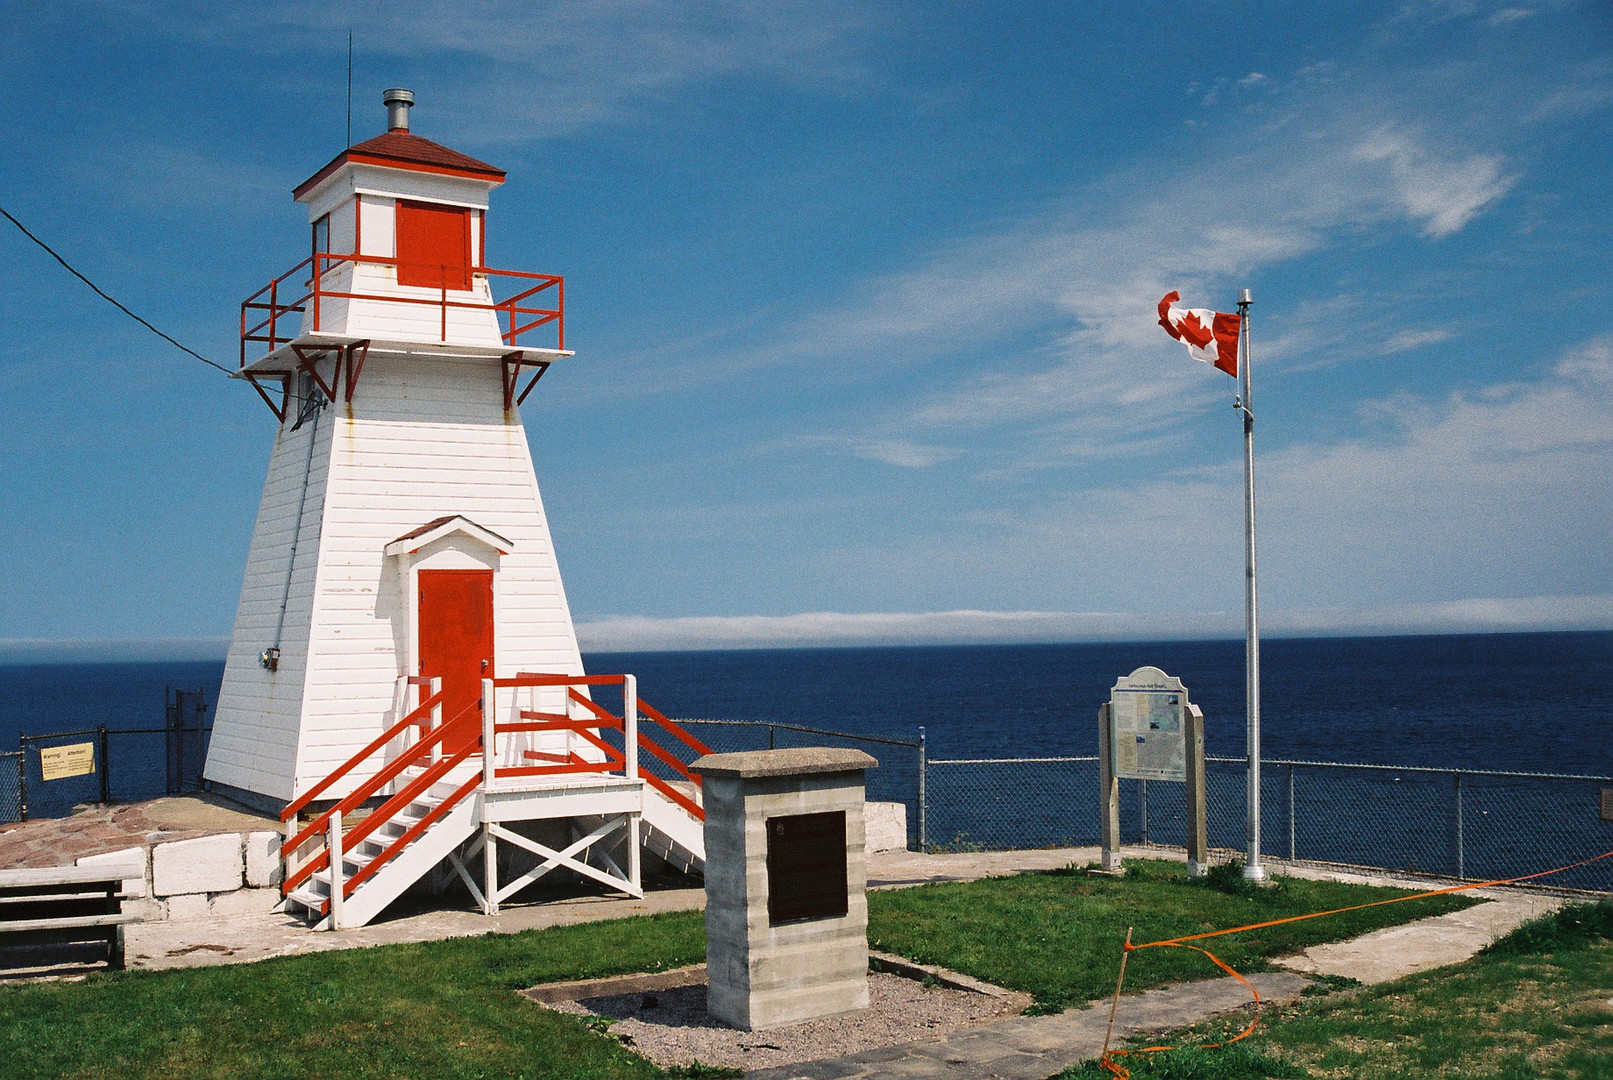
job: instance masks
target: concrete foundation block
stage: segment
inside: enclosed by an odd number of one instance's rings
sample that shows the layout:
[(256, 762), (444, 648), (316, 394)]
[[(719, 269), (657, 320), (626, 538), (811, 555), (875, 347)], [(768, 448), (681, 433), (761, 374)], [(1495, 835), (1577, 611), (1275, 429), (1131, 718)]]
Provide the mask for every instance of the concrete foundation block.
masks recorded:
[(256, 888), (276, 886), (282, 881), (283, 869), (280, 854), (280, 847), (284, 838), (278, 832), (260, 831), (247, 834), (245, 844), (245, 880), (247, 886)]
[(153, 848), (151, 860), (153, 893), (160, 897), (186, 894), (227, 892), (242, 888), (244, 877), (242, 837), (236, 833), (226, 833), (157, 845)]
[(129, 866), (131, 875), (124, 879), (123, 890), (135, 898), (148, 896), (147, 872), (148, 868), (146, 849), (137, 847), (75, 859), (75, 865), (99, 868)]
[(267, 912), (280, 903), (282, 898), (278, 888), (246, 888), (231, 892), (214, 895), (210, 901), (209, 908), (211, 915), (220, 916), (258, 914)]
[(169, 920), (189, 920), (208, 917), (211, 913), (207, 895), (203, 893), (176, 894), (166, 898), (167, 916)]
[(124, 900), (121, 909), (123, 913), (132, 915), (142, 921), (150, 922), (155, 921), (164, 921), (167, 917), (167, 910), (162, 901), (147, 897), (147, 898)]
[(908, 841), (907, 824), (907, 806), (900, 802), (866, 802), (864, 811), (865, 847), (866, 852), (880, 852), (906, 849)]

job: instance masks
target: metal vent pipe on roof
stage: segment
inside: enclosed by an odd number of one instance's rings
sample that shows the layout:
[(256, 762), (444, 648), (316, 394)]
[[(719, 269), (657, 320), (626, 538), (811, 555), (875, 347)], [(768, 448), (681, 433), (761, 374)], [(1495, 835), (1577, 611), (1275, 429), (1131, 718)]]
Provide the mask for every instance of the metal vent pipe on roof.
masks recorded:
[(388, 111), (388, 129), (395, 131), (409, 131), (409, 109), (413, 106), (414, 96), (410, 90), (398, 88), (384, 90), (383, 101)]

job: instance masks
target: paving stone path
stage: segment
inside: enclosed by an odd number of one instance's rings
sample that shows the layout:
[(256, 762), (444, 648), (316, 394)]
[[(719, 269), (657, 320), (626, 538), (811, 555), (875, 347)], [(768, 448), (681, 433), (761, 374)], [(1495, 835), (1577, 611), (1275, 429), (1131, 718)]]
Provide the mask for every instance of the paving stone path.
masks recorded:
[[(925, 1080), (1042, 1080), (1101, 1053), (1109, 1017), (1107, 1000), (1086, 1009), (1045, 1016), (1023, 1017), (962, 1030), (944, 1037), (847, 1056), (749, 1072), (745, 1076), (762, 1080), (856, 1080), (878, 1076)], [(1179, 1029), (1250, 1004), (1249, 989), (1231, 977), (1173, 986), (1121, 998), (1111, 1045), (1122, 1045), (1127, 1037)], [(1275, 972), (1249, 976), (1264, 1003), (1284, 1003), (1296, 1000), (1310, 979), (1294, 972)]]

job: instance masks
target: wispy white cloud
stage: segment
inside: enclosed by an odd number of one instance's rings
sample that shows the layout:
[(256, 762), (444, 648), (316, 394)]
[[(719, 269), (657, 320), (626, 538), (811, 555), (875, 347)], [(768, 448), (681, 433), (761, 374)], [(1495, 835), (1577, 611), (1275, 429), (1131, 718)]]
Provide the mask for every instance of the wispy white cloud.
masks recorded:
[(184, 637), (177, 638), (120, 639), (106, 638), (0, 638), (0, 664), (95, 662), (198, 661), (223, 661), (229, 646), (229, 637)]
[[(135, 5), (150, 26), (206, 41), (209, 48), (249, 42), (254, 49), (278, 50), (301, 59), (323, 55), (334, 59), (346, 49), (345, 29), (355, 28), (355, 48), (361, 57), (386, 56), (404, 74), (421, 66), (421, 58), (453, 56), (453, 74), (413, 88), (436, 95), (430, 102), (434, 130), (450, 130), (465, 145), (525, 143), (635, 119), (674, 95), (728, 78), (761, 78), (826, 93), (840, 93), (860, 85), (870, 70), (864, 54), (878, 21), (856, 0), (779, 0), (761, 5), (729, 0), (596, 0), (584, 4), (530, 0), (524, 2), (467, 4), (451, 0), (275, 0), (243, 8), (204, 3), (149, 2)], [(124, 18), (132, 5), (118, 4)]]
[(1434, 329), (1408, 329), (1397, 331), (1375, 348), (1380, 355), (1391, 355), (1411, 351), (1449, 340), (1454, 336), (1452, 330), (1441, 328)]
[[(1214, 639), (1240, 636), (1243, 629), (1243, 612), (1149, 613), (957, 610), (953, 611), (859, 613), (815, 612), (781, 616), (760, 616), (656, 618), (640, 616), (614, 616), (577, 624), (585, 651), (640, 651), (900, 645)], [(1322, 636), (1391, 633), (1469, 633), (1613, 628), (1613, 595), (1470, 599), (1358, 608), (1340, 607), (1264, 611), (1265, 633), (1271, 636)]]
[(1436, 239), (1455, 234), (1513, 187), (1518, 177), (1504, 174), (1503, 160), (1499, 155), (1470, 153), (1451, 155), (1432, 150), (1400, 131), (1385, 128), (1368, 135), (1355, 146), (1352, 157), (1368, 165), (1383, 165), (1388, 172), (1388, 197), (1399, 204), (1406, 217), (1422, 223), (1424, 235)]
[(855, 450), (860, 456), (894, 466), (906, 468), (925, 468), (956, 457), (960, 451), (953, 448), (922, 444), (903, 439), (883, 439), (860, 444)]

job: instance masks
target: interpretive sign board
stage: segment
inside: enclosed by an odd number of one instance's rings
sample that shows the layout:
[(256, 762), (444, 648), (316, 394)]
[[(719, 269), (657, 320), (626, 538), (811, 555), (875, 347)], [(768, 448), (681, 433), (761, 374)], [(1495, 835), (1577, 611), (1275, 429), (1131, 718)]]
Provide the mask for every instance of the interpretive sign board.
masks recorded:
[(42, 748), (39, 752), (42, 780), (49, 781), (92, 774), (95, 770), (93, 741), (59, 746)]
[(1142, 667), (1117, 682), (1111, 692), (1111, 715), (1114, 728), (1114, 773), (1118, 778), (1184, 782), (1186, 778), (1184, 727), (1187, 697), (1181, 681), (1154, 667)]
[(1186, 850), (1191, 876), (1204, 876), (1208, 869), (1203, 713), (1188, 701), (1187, 691), (1179, 679), (1147, 665), (1118, 680), (1112, 689), (1110, 701), (1099, 708), (1099, 752), (1101, 865), (1106, 872), (1120, 871), (1120, 780), (1178, 782), (1186, 784)]
[(766, 822), (769, 923), (774, 926), (798, 920), (845, 916), (848, 910), (846, 813), (842, 811), (772, 817)]

